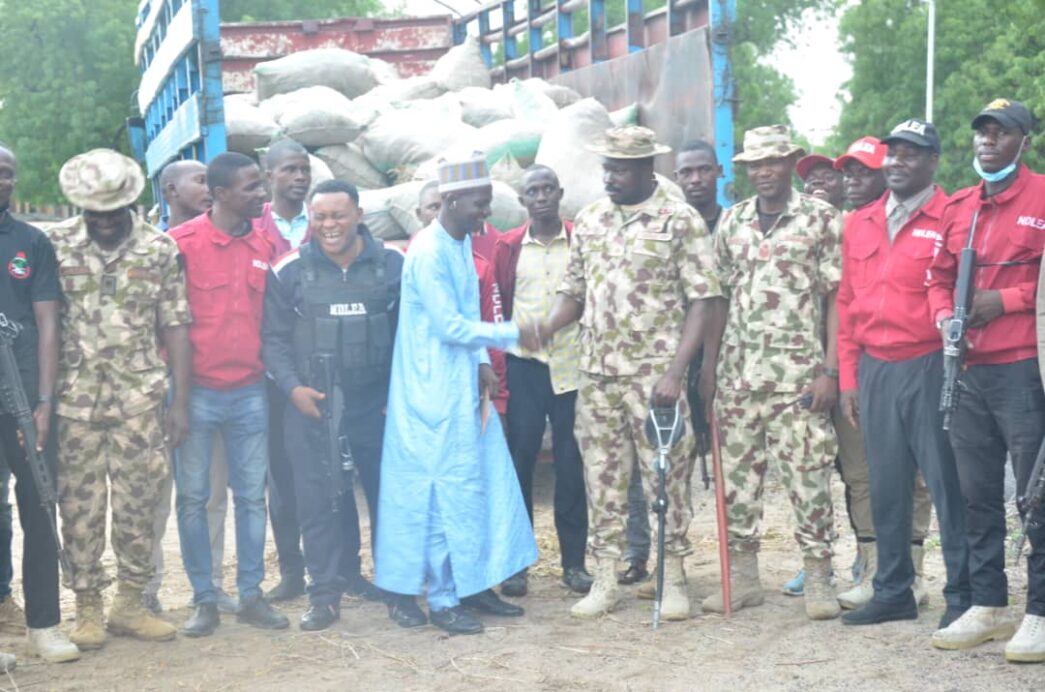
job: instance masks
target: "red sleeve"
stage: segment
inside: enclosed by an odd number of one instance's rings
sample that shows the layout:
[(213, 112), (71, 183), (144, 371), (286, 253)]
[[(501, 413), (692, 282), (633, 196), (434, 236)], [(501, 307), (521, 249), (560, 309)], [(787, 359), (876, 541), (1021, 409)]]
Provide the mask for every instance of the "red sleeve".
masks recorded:
[(934, 323), (943, 315), (952, 314), (954, 309), (953, 293), (958, 270), (958, 258), (948, 249), (951, 231), (955, 226), (957, 204), (947, 206), (942, 216), (940, 226), (940, 238), (935, 242), (934, 255), (927, 274), (928, 297), (930, 316)]
[(838, 332), (839, 386), (842, 391), (857, 389), (860, 348), (854, 339), (854, 330), (848, 311), (854, 297), (851, 281), (852, 274), (849, 257), (851, 229), (852, 224), (847, 224), (842, 243), (842, 275), (836, 299), (839, 325)]
[[(480, 311), (482, 321), (500, 323), (504, 321), (503, 316), (500, 293), (496, 282), (492, 265), (480, 256), (473, 255), (475, 262), (480, 284)], [(506, 359), (505, 353), (498, 349), (489, 348), (489, 353), (492, 367), (500, 382), (499, 393), (493, 403), (498, 413), (506, 414), (508, 397)]]

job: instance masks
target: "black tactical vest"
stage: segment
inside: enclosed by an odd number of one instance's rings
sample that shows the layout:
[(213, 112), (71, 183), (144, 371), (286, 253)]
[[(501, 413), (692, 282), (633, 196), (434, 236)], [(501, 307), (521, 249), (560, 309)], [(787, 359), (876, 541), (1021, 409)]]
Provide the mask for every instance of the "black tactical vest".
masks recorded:
[(347, 271), (319, 270), (318, 263), (323, 260), (309, 243), (299, 248), (302, 265), (301, 282), (303, 301), (294, 330), (294, 351), (301, 373), (308, 378), (308, 358), (315, 353), (332, 353), (341, 365), (341, 386), (350, 389), (389, 380), (393, 347), (392, 314), (394, 297), (385, 280), (386, 269), (383, 255), (377, 262), (363, 262)]

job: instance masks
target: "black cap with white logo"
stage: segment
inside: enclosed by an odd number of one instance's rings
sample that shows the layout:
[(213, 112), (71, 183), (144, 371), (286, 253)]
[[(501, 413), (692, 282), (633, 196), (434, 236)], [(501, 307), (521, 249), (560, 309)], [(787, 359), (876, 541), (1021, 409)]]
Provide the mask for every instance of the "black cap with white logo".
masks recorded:
[(985, 120), (993, 119), (1006, 128), (1020, 128), (1025, 135), (1030, 133), (1033, 127), (1033, 119), (1031, 113), (1023, 103), (1006, 99), (995, 99), (984, 108), (972, 121), (972, 129), (978, 129)]
[(936, 153), (940, 153), (940, 141), (935, 125), (926, 121), (912, 118), (904, 121), (894, 127), (888, 136), (882, 139), (882, 143), (887, 145), (897, 142), (905, 142), (917, 146), (930, 149)]

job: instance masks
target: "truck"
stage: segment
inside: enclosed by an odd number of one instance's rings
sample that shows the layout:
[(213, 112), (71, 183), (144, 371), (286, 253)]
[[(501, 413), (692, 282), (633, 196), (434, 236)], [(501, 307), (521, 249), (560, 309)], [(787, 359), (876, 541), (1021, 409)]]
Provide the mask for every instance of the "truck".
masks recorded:
[[(253, 91), (255, 65), (306, 49), (340, 47), (390, 62), (402, 77), (426, 73), (440, 56), (471, 34), (476, 37), (494, 83), (537, 76), (601, 101), (610, 111), (637, 103), (640, 123), (655, 130), (661, 140), (675, 147), (700, 136), (714, 143), (724, 170), (724, 184), (719, 186), (722, 204), (729, 205), (733, 192), (733, 131), (734, 89), (729, 47), (735, 20), (735, 0), (649, 0), (659, 6), (646, 12), (644, 0), (494, 0), (463, 16), (364, 18), (246, 23), (221, 23), (219, 0), (140, 0), (134, 58), (142, 75), (135, 98), (140, 115), (127, 119), (133, 155), (144, 165), (156, 199), (161, 200), (158, 179), (163, 167), (174, 160), (190, 158), (206, 162), (227, 148), (222, 98), (227, 94)], [(608, 8), (624, 5), (625, 23), (608, 27)], [(670, 161), (658, 161), (660, 173), (670, 173)]]

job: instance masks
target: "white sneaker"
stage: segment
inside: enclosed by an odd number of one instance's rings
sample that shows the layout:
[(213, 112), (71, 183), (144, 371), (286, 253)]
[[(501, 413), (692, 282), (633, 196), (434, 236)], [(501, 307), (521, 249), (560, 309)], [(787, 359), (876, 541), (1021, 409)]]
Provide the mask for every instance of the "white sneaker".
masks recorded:
[(80, 651), (57, 626), (37, 629), (29, 628), (27, 632), (27, 636), (29, 653), (39, 657), (48, 662), (57, 663), (79, 660), (80, 656)]
[(957, 650), (969, 648), (991, 640), (1009, 639), (1015, 631), (1015, 623), (1010, 619), (1008, 607), (972, 606), (960, 617), (944, 629), (937, 630), (932, 636), (932, 643), (934, 647), (947, 650)]
[(1013, 638), (1007, 644), (1005, 650), (1005, 659), (1011, 662), (1045, 662), (1045, 617), (1036, 615), (1026, 614), (1019, 629)]

